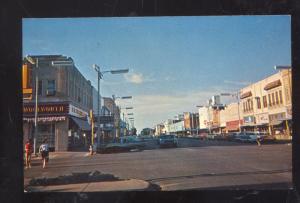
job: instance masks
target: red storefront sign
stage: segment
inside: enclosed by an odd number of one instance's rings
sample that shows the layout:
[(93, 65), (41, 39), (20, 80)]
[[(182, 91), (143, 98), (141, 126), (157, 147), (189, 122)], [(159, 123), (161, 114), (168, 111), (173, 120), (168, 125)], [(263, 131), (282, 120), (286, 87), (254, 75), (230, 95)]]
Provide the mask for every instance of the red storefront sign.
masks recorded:
[[(239, 128), (239, 121), (237, 120), (233, 121), (226, 122), (226, 128), (228, 131), (232, 131), (240, 129)], [(244, 124), (243, 123), (243, 120), (240, 120), (240, 125)]]
[[(63, 115), (67, 115), (69, 111), (69, 104), (67, 103), (44, 103), (42, 104), (38, 104), (38, 116), (44, 116), (55, 115), (59, 116)], [(34, 116), (35, 112), (35, 105), (31, 103), (32, 104), (23, 104), (23, 116), (26, 117), (30, 117)]]

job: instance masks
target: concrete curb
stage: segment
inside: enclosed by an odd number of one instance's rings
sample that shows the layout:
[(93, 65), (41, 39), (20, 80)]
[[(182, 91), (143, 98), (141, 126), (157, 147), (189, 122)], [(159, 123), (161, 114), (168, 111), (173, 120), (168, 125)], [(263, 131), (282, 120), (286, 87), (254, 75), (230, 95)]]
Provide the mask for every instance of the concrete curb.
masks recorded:
[(98, 192), (119, 191), (149, 191), (160, 190), (160, 187), (156, 185), (150, 184), (150, 183), (143, 180), (134, 179), (130, 179), (128, 180), (114, 181), (96, 182), (86, 183), (72, 184), (62, 185), (40, 186), (29, 186), (25, 188), (25, 191), (30, 192)]

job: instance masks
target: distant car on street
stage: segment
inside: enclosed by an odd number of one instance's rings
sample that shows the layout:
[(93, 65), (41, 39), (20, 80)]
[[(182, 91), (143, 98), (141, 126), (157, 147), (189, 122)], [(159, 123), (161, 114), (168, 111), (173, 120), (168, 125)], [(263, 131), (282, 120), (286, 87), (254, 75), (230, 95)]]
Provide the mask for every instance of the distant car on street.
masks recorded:
[(172, 146), (177, 147), (178, 145), (178, 140), (176, 136), (174, 135), (161, 135), (159, 138), (158, 142), (159, 146)]
[(235, 137), (235, 139), (236, 141), (245, 142), (255, 143), (258, 139), (261, 141), (268, 135), (266, 133), (258, 132), (240, 132), (242, 133), (237, 133)]
[(109, 143), (104, 145), (97, 150), (98, 151), (101, 153), (108, 153), (121, 152), (136, 151), (140, 151), (144, 149), (145, 145), (145, 143), (139, 138), (135, 136), (125, 136), (120, 138), (120, 142), (118, 143)]

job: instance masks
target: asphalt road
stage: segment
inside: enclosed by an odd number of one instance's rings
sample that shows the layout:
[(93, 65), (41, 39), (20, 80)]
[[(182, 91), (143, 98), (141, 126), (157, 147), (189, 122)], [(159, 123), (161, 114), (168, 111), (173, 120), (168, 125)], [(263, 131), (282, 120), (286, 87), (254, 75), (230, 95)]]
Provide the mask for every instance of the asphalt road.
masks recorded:
[(223, 141), (204, 141), (193, 139), (179, 139), (179, 148), (159, 148), (154, 140), (147, 141), (147, 149), (139, 152), (131, 152), (108, 154), (99, 154), (89, 157), (87, 152), (63, 152), (51, 153), (50, 162), (46, 169), (41, 169), (41, 163), (39, 159), (33, 160), (33, 167), (24, 171), (25, 183), (26, 185), (31, 178), (44, 177), (56, 177), (62, 175), (67, 175), (77, 172), (88, 172), (97, 170), (103, 173), (112, 174), (122, 179), (142, 179), (158, 185), (164, 190), (208, 189), (224, 189), (228, 188), (253, 189), (286, 189), (292, 187), (292, 146), (288, 144), (273, 144), (258, 146), (254, 144), (245, 144)]

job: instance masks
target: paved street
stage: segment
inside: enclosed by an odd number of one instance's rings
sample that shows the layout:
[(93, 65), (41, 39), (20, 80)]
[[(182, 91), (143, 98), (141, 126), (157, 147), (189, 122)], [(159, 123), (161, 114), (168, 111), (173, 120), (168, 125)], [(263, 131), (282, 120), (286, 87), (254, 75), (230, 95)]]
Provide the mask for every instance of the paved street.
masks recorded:
[(146, 150), (135, 152), (118, 153), (108, 154), (99, 154), (92, 156), (88, 156), (87, 152), (61, 152), (51, 153), (49, 165), (46, 169), (41, 169), (41, 164), (39, 159), (33, 160), (33, 167), (24, 171), (25, 181), (26, 185), (31, 178), (44, 177), (56, 177), (62, 175), (67, 175), (76, 172), (88, 172), (97, 170), (103, 173), (111, 174), (122, 179), (137, 179), (144, 180), (159, 185), (162, 190), (206, 189), (223, 189), (228, 187), (239, 188), (274, 188), (274, 189), (291, 187), (292, 147), (290, 144), (273, 144), (263, 145), (260, 147), (254, 144), (245, 144), (222, 141), (203, 141), (196, 139), (179, 139), (179, 148), (158, 148), (155, 140), (148, 141), (148, 146)]

